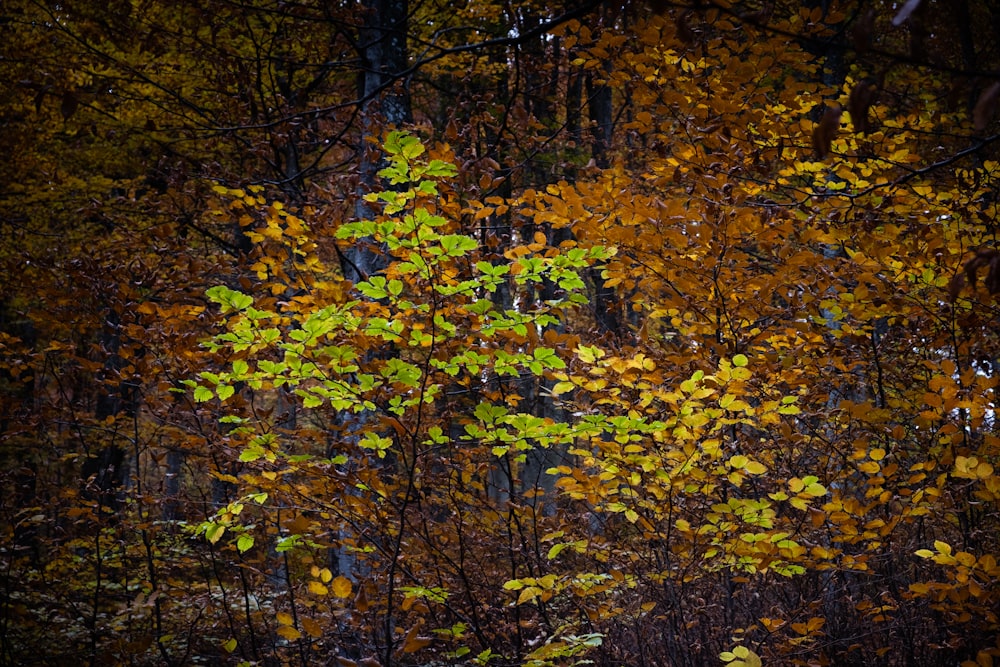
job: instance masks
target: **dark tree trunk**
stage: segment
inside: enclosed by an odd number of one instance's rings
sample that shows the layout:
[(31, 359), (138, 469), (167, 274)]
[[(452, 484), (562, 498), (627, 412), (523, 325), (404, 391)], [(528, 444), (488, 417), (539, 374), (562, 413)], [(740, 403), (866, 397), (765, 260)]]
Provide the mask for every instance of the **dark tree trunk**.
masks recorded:
[[(134, 416), (136, 408), (137, 388), (134, 383), (121, 379), (121, 370), (125, 364), (121, 354), (121, 315), (115, 306), (109, 306), (100, 340), (102, 352), (105, 358), (95, 409), (95, 419), (99, 423), (121, 416)], [(118, 440), (117, 433), (112, 428), (109, 440), (103, 442), (97, 451), (88, 451), (81, 472), (87, 494), (97, 500), (100, 511), (110, 511), (113, 516), (120, 510), (122, 502), (121, 494), (129, 475), (125, 466), (125, 450)]]
[[(361, 31), (362, 69), (358, 88), (362, 99), (362, 131), (359, 147), (361, 153), (359, 195), (371, 191), (377, 186), (377, 174), (383, 163), (379, 147), (381, 130), (386, 127), (399, 127), (411, 121), (411, 110), (407, 83), (402, 77), (408, 65), (407, 40), (408, 0), (367, 0), (364, 5), (365, 26)], [(344, 253), (344, 276), (356, 283), (386, 268), (386, 257), (377, 249), (365, 244), (359, 244)], [(360, 220), (370, 217), (371, 211), (367, 203), (359, 196), (355, 213)]]

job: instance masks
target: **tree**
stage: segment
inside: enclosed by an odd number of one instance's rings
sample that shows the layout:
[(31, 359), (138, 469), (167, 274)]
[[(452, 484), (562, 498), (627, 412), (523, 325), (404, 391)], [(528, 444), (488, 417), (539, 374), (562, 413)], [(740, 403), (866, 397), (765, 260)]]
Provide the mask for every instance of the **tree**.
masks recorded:
[(1000, 16), (994, 4), (941, 0), (903, 3), (430, 3), (271, 3), (16, 3), (4, 9), (2, 145), (13, 156), (2, 168), (4, 298), (0, 312), (0, 410), (4, 535), (0, 663), (49, 664), (84, 655), (91, 664), (288, 663), (620, 664), (987, 664), (997, 652), (997, 483), (995, 299), (1000, 272), (995, 235), (997, 62), (988, 29)]

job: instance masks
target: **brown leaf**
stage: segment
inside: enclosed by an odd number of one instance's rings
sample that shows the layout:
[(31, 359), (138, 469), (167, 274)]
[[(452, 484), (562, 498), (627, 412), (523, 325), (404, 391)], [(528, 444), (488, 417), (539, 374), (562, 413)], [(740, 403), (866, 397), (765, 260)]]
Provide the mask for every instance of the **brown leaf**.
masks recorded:
[(855, 132), (865, 134), (869, 132), (871, 127), (868, 121), (868, 111), (875, 98), (878, 89), (875, 80), (870, 77), (866, 77), (857, 83), (851, 92), (848, 103), (848, 109)]
[(812, 143), (817, 159), (821, 160), (825, 158), (829, 153), (832, 142), (839, 130), (842, 111), (839, 106), (833, 106), (826, 109), (821, 119), (816, 125), (813, 131), (812, 139)]
[(762, 26), (766, 26), (770, 19), (774, 6), (774, 2), (769, 0), (764, 2), (760, 10), (752, 13), (745, 14), (741, 17), (743, 21), (755, 25)]
[(697, 39), (696, 35), (688, 23), (688, 18), (693, 12), (689, 10), (678, 15), (676, 22), (677, 37), (684, 43), (689, 45), (694, 43)]
[(992, 294), (1000, 290), (1000, 255), (1000, 251), (992, 248), (982, 248), (977, 251), (976, 255), (965, 264), (964, 269), (965, 279), (959, 282), (958, 277), (952, 279), (952, 284), (949, 285), (949, 293), (954, 293), (956, 297), (958, 292), (962, 287), (966, 280), (974, 291), (977, 284), (977, 272), (980, 268), (989, 267), (987, 279), (987, 286)]
[(982, 131), (986, 128), (993, 118), (996, 112), (998, 101), (1000, 101), (1000, 81), (993, 83), (983, 91), (978, 100), (973, 112), (973, 120), (976, 131)]
[(948, 283), (948, 292), (951, 302), (955, 301), (965, 285), (965, 274), (961, 273), (957, 273)]
[(63, 96), (61, 102), (60, 111), (65, 121), (68, 120), (77, 110), (79, 103), (77, 96), (72, 91), (66, 91)]
[(852, 33), (853, 41), (855, 49), (859, 54), (864, 53), (871, 48), (873, 34), (876, 15), (874, 7), (869, 7), (867, 11), (859, 18), (854, 27)]
[(424, 637), (417, 634), (422, 624), (419, 623), (410, 628), (406, 635), (402, 644), (401, 651), (404, 653), (410, 653), (415, 652), (429, 645), (433, 640), (428, 637)]
[(1000, 254), (992, 258), (989, 264), (989, 268), (985, 282), (985, 284), (990, 294), (995, 294), (1000, 291)]
[(357, 594), (354, 601), (354, 606), (357, 611), (364, 613), (369, 607), (369, 603), (364, 585), (359, 585)]

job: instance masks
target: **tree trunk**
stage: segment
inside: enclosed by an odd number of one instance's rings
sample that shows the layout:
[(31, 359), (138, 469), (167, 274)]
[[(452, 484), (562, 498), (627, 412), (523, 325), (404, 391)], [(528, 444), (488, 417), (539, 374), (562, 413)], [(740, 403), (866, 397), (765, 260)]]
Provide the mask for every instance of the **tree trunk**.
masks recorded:
[[(384, 127), (401, 126), (411, 121), (411, 111), (408, 91), (401, 77), (409, 62), (406, 43), (408, 8), (408, 0), (367, 0), (364, 5), (365, 27), (361, 30), (362, 64), (359, 86), (362, 103), (361, 117), (362, 129), (359, 146), (361, 156), (358, 198), (355, 211), (360, 220), (371, 216), (372, 210), (360, 196), (373, 190), (377, 184), (377, 174), (383, 163), (380, 150), (381, 132)], [(358, 244), (344, 253), (344, 276), (356, 283), (384, 269), (387, 264), (385, 255), (369, 245)]]
[[(361, 100), (360, 173), (355, 211), (358, 219), (370, 218), (374, 213), (362, 196), (379, 186), (377, 173), (384, 164), (380, 148), (382, 130), (387, 127), (399, 127), (411, 121), (409, 92), (402, 77), (408, 65), (407, 36), (408, 0), (367, 0), (364, 4), (364, 26), (360, 33), (362, 67), (358, 83)], [(342, 268), (345, 277), (356, 283), (383, 271), (389, 263), (387, 255), (372, 243), (363, 241), (343, 251)], [(329, 554), (329, 560), (338, 574), (353, 578), (358, 567), (357, 558), (353, 551), (341, 548)], [(338, 423), (348, 425), (347, 437), (356, 440), (367, 428), (372, 415), (344, 413)], [(350, 529), (341, 529), (340, 534), (341, 542), (352, 543), (355, 537)]]
[[(115, 305), (109, 305), (100, 342), (101, 351), (106, 355), (95, 408), (95, 419), (99, 423), (124, 415), (131, 416), (135, 414), (136, 389), (132, 383), (122, 381), (119, 374), (125, 362), (120, 354), (121, 342), (121, 316)], [(81, 474), (89, 494), (97, 500), (99, 512), (103, 512), (106, 507), (114, 516), (120, 508), (122, 501), (120, 495), (127, 478), (127, 471), (125, 467), (125, 450), (118, 441), (117, 434), (113, 429), (109, 441), (104, 442), (97, 452), (87, 452), (87, 457), (83, 464)]]

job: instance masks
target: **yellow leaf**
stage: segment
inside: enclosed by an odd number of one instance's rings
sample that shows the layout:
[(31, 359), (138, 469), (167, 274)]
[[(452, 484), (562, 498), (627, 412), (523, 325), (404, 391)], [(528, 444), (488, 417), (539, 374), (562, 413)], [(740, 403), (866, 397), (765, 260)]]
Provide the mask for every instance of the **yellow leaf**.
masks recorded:
[(337, 576), (332, 583), (333, 594), (339, 598), (348, 598), (351, 594), (352, 588), (352, 584), (350, 580), (342, 576)]
[(294, 641), (302, 637), (302, 633), (300, 631), (289, 625), (282, 625), (277, 628), (277, 634), (290, 641)]
[(278, 612), (276, 616), (278, 623), (282, 625), (293, 625), (294, 621), (293, 617), (289, 614), (285, 612)]
[(571, 391), (576, 387), (572, 382), (565, 381), (561, 381), (556, 383), (553, 387), (552, 394), (557, 396)]
[(327, 595), (329, 591), (327, 587), (320, 582), (314, 580), (309, 582), (308, 587), (309, 591), (314, 594), (323, 596)]
[(814, 497), (818, 497), (826, 495), (827, 491), (825, 487), (818, 483), (812, 483), (805, 488), (805, 493), (809, 495)]
[(323, 583), (329, 583), (332, 579), (332, 574), (330, 570), (326, 568), (324, 568), (319, 571), (319, 577)]
[(955, 554), (955, 559), (962, 565), (968, 567), (972, 567), (976, 564), (976, 559), (974, 555), (970, 553), (961, 551)]
[(536, 598), (541, 591), (538, 587), (532, 586), (526, 586), (521, 592), (518, 597), (517, 604), (522, 604), (530, 601)]
[(935, 540), (934, 545), (935, 549), (940, 553), (947, 555), (951, 555), (952, 549), (950, 545), (942, 541)]
[(859, 465), (858, 468), (859, 470), (868, 474), (877, 474), (881, 469), (879, 464), (875, 461), (868, 461)]
[(756, 461), (749, 461), (745, 467), (744, 465), (744, 470), (749, 473), (755, 475), (759, 475), (763, 474), (767, 472), (767, 467), (761, 463)]

